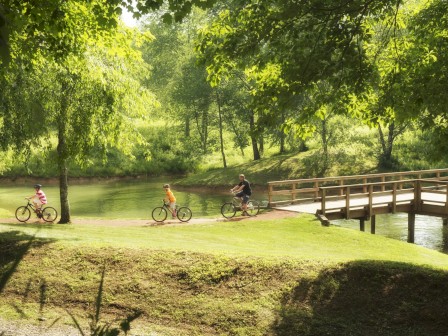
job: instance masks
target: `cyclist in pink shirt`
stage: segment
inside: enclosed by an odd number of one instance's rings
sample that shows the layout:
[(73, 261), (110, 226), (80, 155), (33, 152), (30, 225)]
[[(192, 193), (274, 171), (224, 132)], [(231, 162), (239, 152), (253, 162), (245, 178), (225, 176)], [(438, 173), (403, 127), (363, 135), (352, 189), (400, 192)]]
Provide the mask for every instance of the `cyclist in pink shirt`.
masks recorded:
[(40, 210), (42, 206), (42, 205), (47, 204), (47, 201), (46, 196), (42, 189), (41, 190), (42, 185), (38, 184), (34, 185), (36, 192), (36, 193), (28, 198), (31, 200), (32, 200), (33, 203), (36, 209), (36, 210)]

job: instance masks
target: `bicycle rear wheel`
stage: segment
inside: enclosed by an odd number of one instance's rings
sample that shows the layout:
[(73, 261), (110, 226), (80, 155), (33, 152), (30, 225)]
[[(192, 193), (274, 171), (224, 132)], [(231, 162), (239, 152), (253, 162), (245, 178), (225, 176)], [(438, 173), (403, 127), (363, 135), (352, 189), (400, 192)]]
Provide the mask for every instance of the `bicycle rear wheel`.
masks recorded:
[(221, 208), (221, 214), (226, 218), (230, 218), (234, 217), (236, 213), (236, 209), (233, 203), (227, 202), (229, 203), (224, 203)]
[(18, 221), (23, 222), (27, 221), (30, 217), (31, 216), (31, 212), (28, 207), (24, 206), (21, 206), (16, 209), (15, 216)]
[(258, 214), (259, 212), (259, 202), (254, 200), (250, 200), (247, 205), (247, 209), (246, 211), (249, 216), (254, 216)]
[(45, 222), (54, 222), (56, 219), (58, 214), (55, 208), (51, 207), (47, 207), (42, 210), (42, 217)]
[(177, 217), (180, 221), (185, 222), (189, 221), (191, 219), (192, 215), (192, 211), (187, 207), (179, 207), (181, 208), (177, 209)]
[(157, 222), (163, 222), (167, 217), (167, 210), (163, 207), (156, 207), (152, 212), (152, 218)]

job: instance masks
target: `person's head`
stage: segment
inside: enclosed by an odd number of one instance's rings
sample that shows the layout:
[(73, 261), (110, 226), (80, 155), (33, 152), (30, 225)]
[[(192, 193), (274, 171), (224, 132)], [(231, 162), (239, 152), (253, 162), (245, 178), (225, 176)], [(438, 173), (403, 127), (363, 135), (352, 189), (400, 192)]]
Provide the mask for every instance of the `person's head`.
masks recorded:
[(240, 174), (239, 177), (239, 178), (242, 182), (245, 178), (245, 175), (244, 174)]
[(42, 185), (40, 184), (35, 184), (34, 187), (36, 191), (41, 189)]
[(169, 189), (170, 187), (170, 185), (168, 184), (164, 184), (163, 187), (165, 189)]

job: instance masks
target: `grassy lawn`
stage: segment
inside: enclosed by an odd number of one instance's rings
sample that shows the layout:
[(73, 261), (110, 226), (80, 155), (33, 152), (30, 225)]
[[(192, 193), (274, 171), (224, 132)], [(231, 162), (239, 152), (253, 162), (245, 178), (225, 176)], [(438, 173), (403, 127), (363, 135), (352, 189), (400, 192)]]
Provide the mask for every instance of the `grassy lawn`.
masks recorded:
[(301, 215), (296, 218), (260, 221), (252, 220), (189, 225), (126, 227), (79, 225), (0, 224), (0, 292), (0, 317), (42, 324), (48, 328), (56, 321), (55, 325), (71, 323), (70, 312), (88, 329), (89, 314), (94, 314), (101, 274), (105, 271), (102, 293), (101, 321), (110, 321), (138, 311), (143, 314), (131, 324), (137, 334), (150, 335), (428, 335), (448, 335), (448, 321), (445, 307), (448, 300), (448, 256), (422, 247), (339, 227), (323, 227), (311, 216)]

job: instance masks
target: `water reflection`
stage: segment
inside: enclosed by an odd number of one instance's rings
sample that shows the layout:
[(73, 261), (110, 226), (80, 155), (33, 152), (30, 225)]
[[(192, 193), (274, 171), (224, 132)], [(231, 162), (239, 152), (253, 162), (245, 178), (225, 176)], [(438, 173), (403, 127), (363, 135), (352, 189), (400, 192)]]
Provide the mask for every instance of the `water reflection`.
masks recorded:
[[(155, 179), (132, 179), (113, 181), (98, 181), (86, 183), (70, 184), (69, 191), (69, 199), (72, 216), (103, 218), (150, 218), (152, 209), (162, 204), (165, 193), (162, 187), (164, 183), (174, 183), (172, 179), (153, 178)], [(174, 186), (172, 188), (178, 204), (190, 207), (195, 217), (208, 217), (220, 216), (221, 205), (226, 201), (230, 200), (231, 196), (227, 189), (211, 188), (188, 190)], [(0, 207), (7, 210), (13, 216), (15, 209), (24, 203), (24, 198), (34, 193), (33, 182), (28, 183), (4, 185), (0, 188)], [(44, 184), (43, 188), (51, 205), (60, 210), (59, 193), (59, 188), (57, 184)], [(266, 195), (257, 192), (256, 198), (261, 201), (267, 199)]]
[[(448, 228), (445, 224), (444, 226), (442, 218), (429, 216), (416, 215), (415, 222), (415, 244), (446, 253), (448, 253)], [(399, 213), (395, 214), (376, 215), (376, 227), (375, 234), (379, 234), (387, 237), (405, 241), (407, 241), (408, 227), (408, 217), (407, 213)], [(348, 228), (359, 230), (359, 220), (338, 220), (336, 221), (332, 221), (332, 224)], [(370, 232), (370, 221), (366, 221), (365, 229), (366, 233)]]

